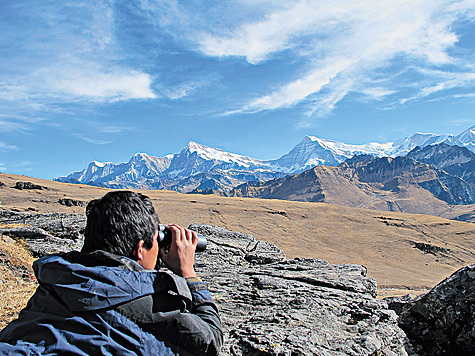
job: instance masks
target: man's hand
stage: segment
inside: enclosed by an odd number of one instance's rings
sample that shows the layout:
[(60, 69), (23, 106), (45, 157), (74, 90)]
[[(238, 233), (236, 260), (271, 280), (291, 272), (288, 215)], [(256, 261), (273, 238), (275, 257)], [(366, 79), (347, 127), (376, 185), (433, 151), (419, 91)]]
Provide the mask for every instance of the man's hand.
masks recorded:
[(168, 254), (161, 248), (159, 252), (162, 260), (168, 268), (176, 274), (185, 278), (193, 277), (197, 277), (193, 267), (194, 261), (194, 255), (198, 242), (198, 238), (195, 232), (174, 224), (168, 226), (172, 233), (172, 242)]

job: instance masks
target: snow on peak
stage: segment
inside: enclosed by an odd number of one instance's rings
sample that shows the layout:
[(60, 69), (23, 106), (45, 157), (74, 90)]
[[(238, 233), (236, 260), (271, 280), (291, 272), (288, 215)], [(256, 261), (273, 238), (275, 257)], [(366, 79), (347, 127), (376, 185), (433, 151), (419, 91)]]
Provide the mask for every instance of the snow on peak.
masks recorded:
[(91, 163), (95, 166), (101, 168), (105, 167), (109, 162), (100, 162), (95, 160)]
[(475, 126), (473, 126), (468, 129), (464, 131), (456, 137), (458, 140), (464, 144), (474, 144), (475, 142)]
[(140, 157), (145, 158), (149, 157), (149, 155), (145, 153), (139, 152), (138, 152), (132, 157)]
[(261, 165), (264, 163), (262, 161), (245, 156), (224, 151), (218, 148), (213, 148), (199, 144), (191, 140), (184, 150), (187, 150), (190, 154), (197, 153), (197, 155), (206, 160), (212, 160), (224, 162), (229, 163), (235, 163), (241, 166), (249, 167), (251, 165)]
[(130, 162), (131, 162), (150, 161), (152, 157), (145, 153), (137, 152), (139, 153), (135, 153), (129, 161)]
[(372, 142), (364, 144), (349, 144), (337, 141), (319, 138), (312, 136), (306, 136), (313, 143), (318, 143), (323, 149), (332, 151), (336, 154), (348, 157), (350, 157), (356, 154), (366, 153), (378, 156), (386, 155), (392, 147), (393, 143), (392, 142), (384, 143)]

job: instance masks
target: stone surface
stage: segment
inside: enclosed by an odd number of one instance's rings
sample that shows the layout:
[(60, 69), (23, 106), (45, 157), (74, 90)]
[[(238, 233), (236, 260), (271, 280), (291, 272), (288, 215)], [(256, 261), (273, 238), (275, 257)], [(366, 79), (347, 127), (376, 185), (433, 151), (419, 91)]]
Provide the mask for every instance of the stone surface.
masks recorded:
[(85, 207), (86, 206), (86, 202), (68, 198), (63, 198), (58, 200), (59, 204), (70, 207), (73, 206)]
[(428, 293), (417, 298), (403, 306), (400, 312), (399, 324), (415, 344), (419, 345), (422, 349), (421, 355), (475, 355), (475, 263), (459, 270), (438, 285)]
[(29, 182), (16, 182), (15, 188), (20, 190), (27, 189), (32, 189), (45, 190), (49, 190), (49, 188)]
[(35, 257), (39, 257), (49, 253), (67, 252), (75, 249), (79, 249), (83, 242), (83, 235), (86, 219), (84, 215), (67, 213), (49, 213), (45, 214), (25, 213), (11, 211), (0, 209), (0, 234), (3, 234), (22, 239), (27, 243), (32, 253)]
[[(225, 341), (221, 355), (359, 355), (401, 355), (414, 354), (405, 334), (398, 326), (395, 312), (388, 309), (386, 301), (376, 299), (376, 282), (366, 276), (366, 269), (358, 265), (330, 265), (323, 260), (298, 258), (286, 261), (284, 252), (274, 245), (260, 241), (249, 235), (228, 231), (216, 226), (193, 224), (190, 228), (206, 236), (208, 240), (208, 246), (205, 252), (195, 254), (195, 265), (198, 275), (206, 281), (219, 307), (225, 334)], [(0, 210), (0, 226), (13, 237), (22, 237), (37, 255), (80, 247), (86, 217), (76, 214), (40, 214), (22, 213)], [(40, 249), (37, 244), (38, 240), (43, 241)]]
[(388, 309), (385, 301), (375, 299), (376, 281), (367, 277), (365, 268), (358, 265), (329, 265), (326, 261), (315, 259), (299, 259), (285, 260), (284, 255), (275, 246), (256, 241), (252, 236), (228, 231), (218, 227), (191, 224), (190, 228), (208, 237), (207, 251), (196, 255), (195, 262), (198, 273), (208, 284), (219, 306), (226, 337), (222, 355), (404, 355), (413, 353), (404, 333), (397, 325), (395, 312)]

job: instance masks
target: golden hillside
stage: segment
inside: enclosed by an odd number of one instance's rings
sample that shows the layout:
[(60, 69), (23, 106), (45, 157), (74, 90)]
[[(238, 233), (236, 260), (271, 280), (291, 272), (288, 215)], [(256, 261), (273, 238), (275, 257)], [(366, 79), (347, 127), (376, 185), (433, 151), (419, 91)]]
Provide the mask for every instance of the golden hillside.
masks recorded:
[[(475, 224), (454, 221), (432, 216), (381, 211), (346, 207), (331, 204), (232, 197), (228, 198), (211, 195), (190, 195), (167, 191), (141, 191), (152, 199), (162, 222), (167, 223), (173, 222), (187, 226), (192, 222), (214, 224), (230, 230), (251, 234), (259, 239), (274, 243), (286, 252), (288, 258), (298, 257), (319, 258), (335, 263), (353, 263), (368, 267), (368, 275), (378, 280), (381, 295), (403, 294), (410, 291), (418, 293), (430, 288), (462, 266), (475, 262)], [(85, 212), (83, 207), (67, 207), (58, 203), (59, 199), (68, 198), (86, 202), (91, 199), (99, 197), (106, 193), (107, 189), (83, 185), (76, 185), (36, 179), (30, 177), (0, 174), (0, 200), (4, 209), (37, 212)], [(49, 188), (42, 190), (19, 190), (14, 188), (17, 182), (29, 182)]]

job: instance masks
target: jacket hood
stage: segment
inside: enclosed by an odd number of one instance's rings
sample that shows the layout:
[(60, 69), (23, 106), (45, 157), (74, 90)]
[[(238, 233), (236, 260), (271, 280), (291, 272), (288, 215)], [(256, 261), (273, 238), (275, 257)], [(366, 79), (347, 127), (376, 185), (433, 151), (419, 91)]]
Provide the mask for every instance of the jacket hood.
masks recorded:
[(144, 270), (139, 264), (127, 258), (102, 251), (97, 251), (92, 253), (72, 252), (64, 254), (44, 256), (33, 263), (33, 268), (39, 284), (54, 294), (73, 312), (91, 311), (110, 307), (133, 300), (137, 298), (159, 292), (169, 291), (191, 301), (191, 295), (184, 278), (164, 272), (159, 272), (152, 270)]

